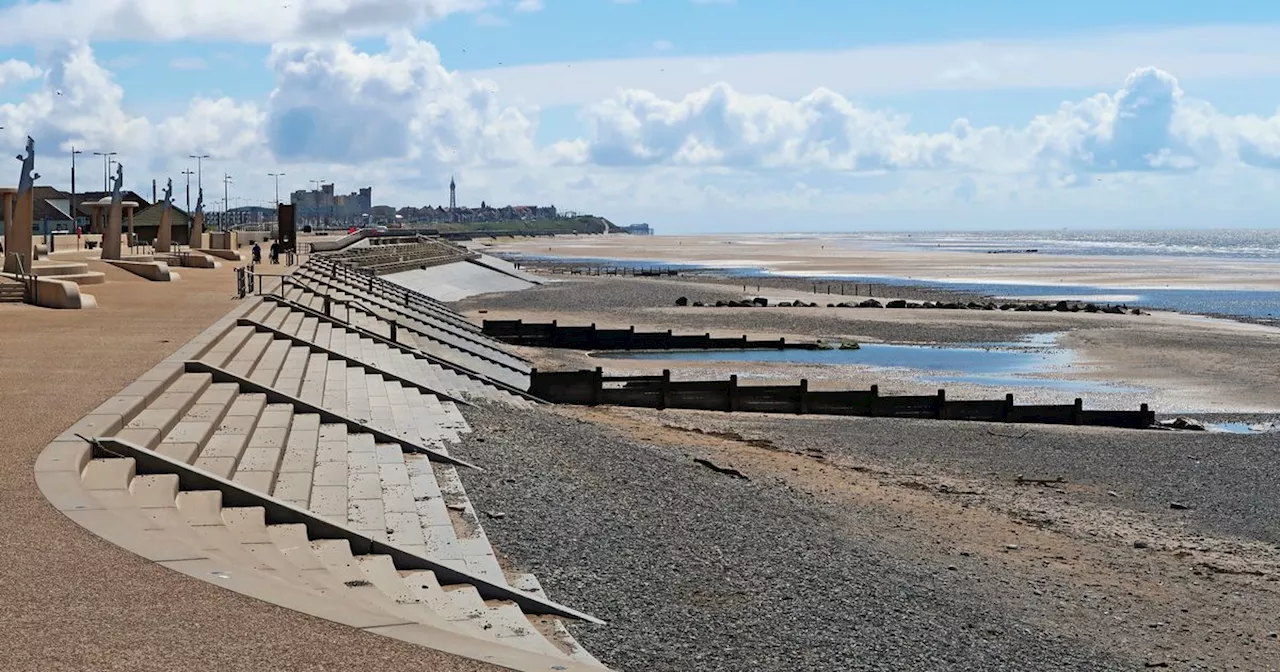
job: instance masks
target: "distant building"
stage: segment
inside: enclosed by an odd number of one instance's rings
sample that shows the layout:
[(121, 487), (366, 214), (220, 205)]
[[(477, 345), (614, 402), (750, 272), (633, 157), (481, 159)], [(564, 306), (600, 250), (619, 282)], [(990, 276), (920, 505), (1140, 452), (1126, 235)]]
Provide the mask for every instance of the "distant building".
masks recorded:
[(624, 230), (633, 235), (653, 235), (653, 231), (649, 224), (645, 223), (638, 223), (620, 227)]
[(290, 201), (296, 208), (296, 216), (301, 220), (311, 220), (317, 222), (329, 222), (341, 224), (350, 224), (370, 216), (372, 212), (372, 187), (363, 188), (346, 195), (336, 195), (334, 184), (320, 185), (320, 190), (297, 190), (292, 193)]
[(231, 228), (251, 228), (263, 225), (275, 224), (276, 218), (276, 212), (274, 208), (268, 208), (257, 206), (244, 206), (225, 211), (205, 212), (205, 227), (212, 230), (223, 230)]

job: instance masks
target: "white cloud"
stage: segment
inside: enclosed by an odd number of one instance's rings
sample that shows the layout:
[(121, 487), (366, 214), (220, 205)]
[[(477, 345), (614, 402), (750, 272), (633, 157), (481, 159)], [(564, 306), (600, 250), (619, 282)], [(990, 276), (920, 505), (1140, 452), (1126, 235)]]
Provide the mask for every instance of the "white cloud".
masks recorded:
[(32, 64), (22, 61), (12, 59), (0, 62), (0, 88), (16, 83), (27, 81), (41, 76), (41, 70)]
[(824, 87), (847, 96), (887, 95), (925, 91), (1112, 87), (1134, 69), (1152, 62), (1186, 80), (1221, 77), (1259, 77), (1280, 75), (1280, 25), (1181, 28), (1029, 40), (991, 40), (934, 44), (879, 45), (840, 51), (765, 53), (723, 56), (658, 56), (646, 58), (552, 63), (472, 71), (470, 75), (492, 80), (507, 94), (543, 106), (591, 104), (624, 89), (641, 89), (671, 99), (723, 82), (740, 91), (795, 99)]
[(280, 40), (379, 34), (392, 30), (423, 25), (453, 13), (479, 11), (487, 4), (486, 0), (38, 0), (10, 5), (0, 10), (0, 25), (23, 29), (0, 31), (0, 45), (39, 42), (59, 42), (70, 37), (99, 40), (168, 40), (191, 39), (268, 43)]
[(821, 88), (795, 100), (740, 92), (723, 83), (670, 101), (647, 91), (626, 91), (586, 109), (592, 137), (558, 143), (552, 155), (562, 163), (620, 167), (661, 165), (748, 170), (885, 171), (955, 171), (1038, 175), (1046, 179), (1076, 181), (1074, 174), (1144, 171), (1184, 171), (1228, 161), (1280, 167), (1280, 118), (1232, 117), (1220, 114), (1208, 103), (1187, 99), (1175, 78), (1163, 70), (1147, 67), (1132, 72), (1117, 93), (1096, 95), (1035, 117), (1021, 128), (975, 127), (961, 118), (943, 133), (912, 133), (908, 116), (863, 108), (835, 92)]
[(345, 44), (325, 43), (276, 46), (269, 61), (278, 82), (268, 107), (268, 142), (275, 155), (284, 161), (313, 160), (346, 163), (385, 159), (418, 161), (420, 168), (522, 162), (533, 156), (533, 123), (520, 108), (500, 106), (492, 83), (463, 78), (444, 69), (435, 46), (399, 32), (388, 39), (386, 53), (364, 54)]
[(379, 203), (442, 203), (449, 174), (458, 173), (464, 202), (547, 202), (631, 220), (749, 223), (804, 212), (807, 222), (841, 222), (857, 211), (860, 222), (995, 222), (997, 218), (1050, 223), (1086, 212), (1135, 218), (1253, 208), (1251, 218), (1280, 205), (1280, 114), (1227, 115), (1190, 93), (1166, 70), (1143, 67), (1116, 78), (1112, 92), (1083, 97), (1011, 126), (978, 126), (959, 118), (944, 132), (919, 132), (906, 114), (864, 107), (834, 90), (817, 88), (792, 97), (750, 93), (723, 82), (674, 96), (634, 89), (615, 92), (583, 110), (590, 132), (541, 147), (534, 142), (538, 111), (513, 105), (496, 84), (445, 69), (435, 47), (401, 31), (388, 39), (385, 50), (368, 54), (346, 43), (320, 41), (276, 45), (268, 62), (276, 87), (267, 101), (201, 98), (171, 115), (142, 116), (85, 44), (61, 48), (45, 63), (0, 65), (7, 82), (43, 76), (41, 89), (0, 106), (0, 147), (13, 152), (26, 132), (37, 138), (40, 169), (54, 184), (67, 184), (62, 153), (71, 147), (119, 152), (131, 185), (145, 189), (151, 180), (180, 175), (193, 152), (215, 155), (205, 166), (207, 188), (225, 171), (236, 177), (231, 194), (266, 200), (272, 194), (268, 171), (286, 171), (285, 191), (319, 178), (338, 181), (342, 191), (373, 183)]
[(73, 45), (54, 52), (44, 76), (44, 87), (18, 102), (0, 105), (0, 126), (17, 131), (17, 135), (31, 135), (46, 143), (61, 145), (73, 141), (80, 146), (123, 148), (145, 148), (149, 142), (149, 124), (146, 119), (128, 114), (123, 108), (124, 91), (95, 60), (91, 50), (85, 45)]
[(543, 9), (543, 0), (518, 0), (513, 11), (520, 13), (528, 13), (540, 11)]

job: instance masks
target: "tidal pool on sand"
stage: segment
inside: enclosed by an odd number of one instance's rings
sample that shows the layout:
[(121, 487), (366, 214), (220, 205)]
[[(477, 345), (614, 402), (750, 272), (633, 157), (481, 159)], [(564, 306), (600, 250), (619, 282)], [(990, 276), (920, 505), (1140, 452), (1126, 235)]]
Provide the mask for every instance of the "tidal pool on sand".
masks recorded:
[(1038, 376), (1060, 372), (1073, 363), (1073, 354), (1057, 345), (1057, 334), (1039, 334), (1017, 343), (998, 343), (951, 346), (882, 344), (863, 344), (857, 350), (737, 350), (598, 353), (603, 358), (716, 362), (783, 363), (803, 365), (855, 365), (907, 371), (923, 382), (962, 384), (995, 387), (1029, 387), (1078, 392), (1135, 392), (1135, 389), (1094, 381), (1047, 378)]

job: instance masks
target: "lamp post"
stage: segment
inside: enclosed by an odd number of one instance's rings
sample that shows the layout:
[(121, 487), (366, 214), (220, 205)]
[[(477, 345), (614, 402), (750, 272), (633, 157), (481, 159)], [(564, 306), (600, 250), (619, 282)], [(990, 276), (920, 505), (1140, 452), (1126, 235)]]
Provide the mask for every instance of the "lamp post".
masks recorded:
[(117, 155), (117, 152), (94, 152), (93, 155), (103, 157), (104, 167), (103, 180), (103, 191), (108, 193), (109, 189), (108, 181), (109, 173), (109, 165), (110, 157)]
[(71, 152), (71, 184), (70, 205), (69, 209), (72, 220), (72, 225), (73, 231), (78, 225), (78, 213), (76, 207), (76, 156), (84, 151), (75, 149), (72, 145)]
[(190, 195), (190, 176), (197, 173), (188, 169), (180, 173), (186, 176), (186, 210), (189, 215), (191, 208)]
[(197, 155), (192, 154), (188, 158), (197, 159), (197, 169), (196, 173), (197, 177), (197, 183), (198, 189), (202, 189), (202, 163), (203, 159), (210, 158), (210, 155), (205, 154)]
[(223, 231), (228, 228), (227, 222), (229, 222), (229, 210), (228, 206), (229, 198), (229, 186), (232, 181), (232, 177), (228, 174), (224, 173), (223, 184), (224, 182), (224, 214)]
[(269, 176), (274, 178), (275, 188), (275, 199), (277, 210), (280, 203), (279, 192), (279, 178), (286, 175), (285, 173), (268, 173), (268, 177)]

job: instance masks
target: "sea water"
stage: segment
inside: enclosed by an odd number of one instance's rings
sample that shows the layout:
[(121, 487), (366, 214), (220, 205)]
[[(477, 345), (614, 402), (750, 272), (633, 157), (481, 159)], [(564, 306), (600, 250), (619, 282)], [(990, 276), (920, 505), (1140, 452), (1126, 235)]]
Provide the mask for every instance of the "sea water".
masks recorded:
[[(1154, 263), (1153, 256), (1204, 260), (1275, 263), (1276, 275), (1280, 275), (1280, 230), (1130, 231), (1126, 230), (1060, 231), (932, 232), (780, 234), (775, 239), (819, 239), (854, 252), (858, 248), (923, 251), (932, 250), (974, 253), (975, 264), (983, 263), (992, 251), (1036, 249), (1038, 255), (1062, 255), (1136, 258), (1144, 264)], [(930, 287), (996, 297), (1052, 301), (1064, 300), (1138, 305), (1161, 310), (1255, 318), (1280, 318), (1280, 291), (1212, 289), (1141, 289), (1086, 285), (1059, 285), (925, 280), (897, 277), (843, 275), (839, 276), (814, 275), (815, 279), (836, 282)], [(775, 274), (769, 269), (730, 261), (717, 264), (675, 264), (658, 260), (622, 260), (603, 258), (574, 258), (585, 265), (614, 265), (635, 268), (665, 268), (685, 270), (713, 268), (732, 277), (759, 277)], [(525, 254), (526, 259), (569, 259)]]
[(1057, 334), (1039, 334), (1015, 343), (970, 344), (951, 346), (885, 344), (864, 344), (857, 350), (720, 350), (600, 353), (595, 356), (604, 358), (678, 361), (780, 363), (803, 365), (856, 365), (903, 372), (922, 382), (944, 384), (964, 384), (994, 387), (1037, 388), (1076, 392), (1135, 392), (1139, 390), (1093, 381), (1041, 377), (1064, 371), (1071, 366), (1075, 358), (1070, 350), (1059, 347)]

